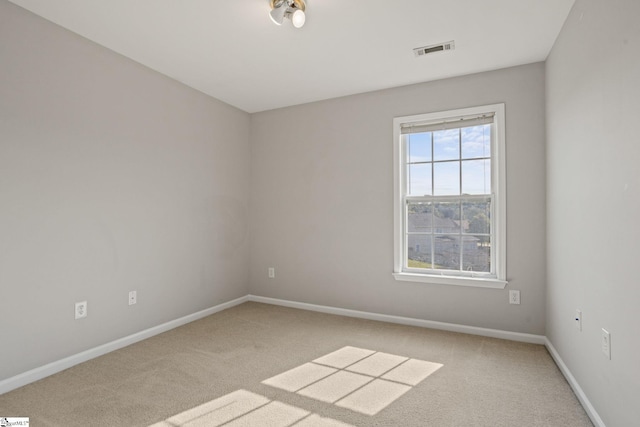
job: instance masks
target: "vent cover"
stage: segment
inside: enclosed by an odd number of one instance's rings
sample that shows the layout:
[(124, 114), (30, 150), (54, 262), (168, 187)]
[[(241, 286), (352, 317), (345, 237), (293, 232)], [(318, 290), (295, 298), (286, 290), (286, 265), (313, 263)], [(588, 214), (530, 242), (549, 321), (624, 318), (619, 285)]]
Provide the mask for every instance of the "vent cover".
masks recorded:
[(416, 57), (419, 57), (434, 53), (451, 51), (455, 49), (455, 41), (451, 41), (417, 48), (412, 49)]

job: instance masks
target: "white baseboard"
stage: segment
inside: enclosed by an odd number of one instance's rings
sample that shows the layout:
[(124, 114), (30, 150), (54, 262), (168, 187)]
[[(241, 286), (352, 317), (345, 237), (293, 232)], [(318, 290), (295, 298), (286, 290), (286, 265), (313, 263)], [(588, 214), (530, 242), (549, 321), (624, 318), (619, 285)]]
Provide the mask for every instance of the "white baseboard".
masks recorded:
[(59, 372), (84, 362), (170, 330), (248, 301), (252, 301), (344, 316), (443, 330), (531, 343), (540, 344), (545, 344), (545, 337), (536, 335), (504, 331), (432, 321), (366, 312), (339, 308), (250, 295), (247, 295), (236, 299), (165, 323), (119, 339), (28, 371), (7, 379), (0, 381), (0, 395)]
[(326, 313), (345, 316), (385, 322), (420, 327), (463, 333), (509, 340), (537, 344), (545, 344), (545, 337), (541, 335), (528, 334), (462, 325), (389, 315), (373, 313), (319, 305), (291, 301), (252, 295), (248, 295), (249, 301), (259, 302), (263, 303)]
[(545, 345), (557, 365), (576, 395), (595, 427), (606, 427), (603, 421), (572, 374), (549, 339), (545, 336)]
[(228, 302), (179, 318), (111, 342), (85, 351), (31, 370), (7, 379), (0, 381), (0, 395), (49, 376), (76, 365), (151, 337), (240, 304), (251, 301), (350, 317), (449, 331), (529, 343), (545, 345), (555, 362), (570, 385), (593, 423), (597, 427), (606, 427), (604, 423), (551, 342), (544, 336), (491, 329), (433, 321), (352, 310), (340, 308), (251, 295), (247, 295)]
[(4, 380), (0, 381), (0, 394), (2, 394), (49, 376), (76, 365), (119, 349), (183, 325), (245, 302), (249, 301), (248, 295), (236, 299), (165, 323), (79, 353), (34, 369)]

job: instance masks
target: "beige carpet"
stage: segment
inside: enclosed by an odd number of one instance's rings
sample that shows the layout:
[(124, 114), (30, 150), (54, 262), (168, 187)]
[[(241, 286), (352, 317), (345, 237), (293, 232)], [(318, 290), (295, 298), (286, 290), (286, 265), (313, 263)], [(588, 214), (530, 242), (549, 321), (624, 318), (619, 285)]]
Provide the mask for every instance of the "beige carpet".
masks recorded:
[(381, 426), (591, 426), (589, 419), (551, 358), (543, 346), (329, 315), (255, 303), (246, 303), (72, 368), (58, 374), (0, 396), (0, 417), (29, 417), (32, 426), (280, 426), (316, 427)]

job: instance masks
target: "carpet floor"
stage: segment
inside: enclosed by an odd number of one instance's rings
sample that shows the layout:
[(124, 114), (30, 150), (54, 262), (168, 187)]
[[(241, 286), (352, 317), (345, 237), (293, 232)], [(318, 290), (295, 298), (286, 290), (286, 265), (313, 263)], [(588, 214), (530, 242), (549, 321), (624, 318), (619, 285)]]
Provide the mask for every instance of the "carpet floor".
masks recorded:
[(544, 346), (345, 317), (248, 302), (92, 360), (0, 396), (0, 416), (28, 417), (32, 426), (147, 426), (160, 427), (189, 426), (329, 427), (370, 426), (550, 426), (575, 427), (592, 426), (588, 417)]

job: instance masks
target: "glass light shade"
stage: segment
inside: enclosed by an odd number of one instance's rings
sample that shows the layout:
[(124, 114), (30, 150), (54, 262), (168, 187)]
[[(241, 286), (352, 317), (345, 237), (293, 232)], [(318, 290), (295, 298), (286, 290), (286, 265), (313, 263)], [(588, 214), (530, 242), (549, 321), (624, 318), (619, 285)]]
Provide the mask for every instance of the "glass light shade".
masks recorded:
[(273, 22), (277, 25), (282, 25), (287, 9), (288, 8), (286, 2), (280, 5), (280, 6), (275, 8), (270, 11), (270, 17)]

